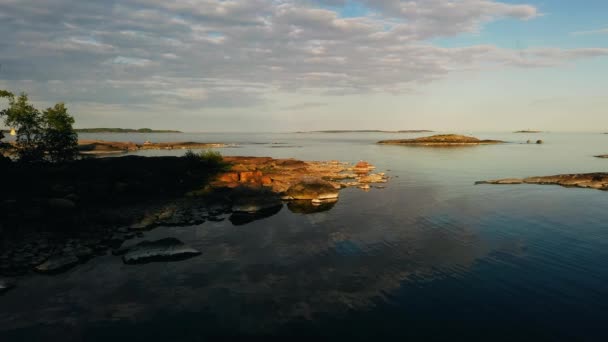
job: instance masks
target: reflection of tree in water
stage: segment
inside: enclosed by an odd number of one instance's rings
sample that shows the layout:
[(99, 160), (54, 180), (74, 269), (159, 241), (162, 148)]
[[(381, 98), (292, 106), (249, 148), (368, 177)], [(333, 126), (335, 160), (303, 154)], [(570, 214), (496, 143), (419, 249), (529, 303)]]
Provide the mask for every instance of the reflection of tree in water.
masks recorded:
[[(303, 319), (313, 319), (320, 314), (340, 315), (350, 310), (370, 310), (377, 301), (387, 300), (386, 296), (410, 279), (431, 280), (452, 274), (462, 273), (493, 250), (474, 230), (447, 217), (437, 216), (438, 208), (433, 204), (433, 193), (426, 188), (407, 195), (402, 201), (410, 204), (384, 216), (372, 215), (374, 211), (395, 201), (391, 196), (404, 196), (389, 192), (373, 197), (373, 191), (366, 200), (359, 200), (331, 211), (311, 215), (291, 215), (284, 211), (270, 219), (252, 222), (244, 228), (226, 225), (154, 230), (151, 234), (174, 236), (203, 252), (202, 256), (179, 263), (150, 265), (146, 267), (118, 269), (112, 264), (99, 264), (92, 273), (52, 280), (62, 282), (62, 290), (46, 292), (50, 297), (41, 296), (40, 284), (32, 285), (31, 295), (38, 301), (29, 309), (24, 309), (19, 301), (7, 302), (7, 310), (16, 309), (18, 318), (13, 320), (28, 326), (37, 322), (62, 321), (106, 322), (113, 319), (121, 321), (162, 319), (162, 323), (179, 326), (182, 322), (170, 320), (177, 314), (189, 313), (194, 317), (201, 317), (201, 325), (205, 324), (203, 313), (211, 314), (236, 332), (270, 332), (282, 323)], [(0, 315), (0, 331), (6, 328), (7, 318)], [(71, 310), (70, 306), (79, 307), (80, 311)], [(308, 220), (323, 217), (323, 221)]]

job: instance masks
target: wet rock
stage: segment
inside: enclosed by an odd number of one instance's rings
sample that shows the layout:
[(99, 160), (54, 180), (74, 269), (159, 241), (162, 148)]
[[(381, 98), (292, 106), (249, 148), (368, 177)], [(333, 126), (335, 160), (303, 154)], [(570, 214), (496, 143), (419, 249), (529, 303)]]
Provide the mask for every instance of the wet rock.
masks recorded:
[(76, 208), (76, 204), (72, 201), (68, 199), (62, 198), (52, 198), (47, 201), (47, 203), (48, 207), (52, 210), (69, 211), (73, 210)]
[(285, 199), (296, 200), (308, 200), (319, 199), (317, 200), (336, 199), (339, 197), (339, 192), (331, 183), (318, 179), (311, 180), (306, 180), (292, 186), (286, 191)]
[(585, 174), (567, 174), (551, 176), (537, 177), (531, 177), (520, 179), (504, 179), (476, 182), (476, 184), (532, 184), (555, 185), (559, 185), (567, 187), (589, 188), (608, 191), (608, 173), (589, 173)]
[(123, 262), (127, 264), (138, 264), (159, 261), (174, 261), (183, 260), (197, 256), (201, 254), (201, 252), (193, 248), (186, 245), (182, 242), (174, 238), (164, 238), (164, 239), (153, 241), (145, 241), (140, 243), (129, 249), (129, 250), (123, 257)]
[(269, 190), (263, 189), (255, 190), (257, 189), (240, 188), (242, 189), (235, 189), (231, 196), (233, 204), (232, 205), (232, 212), (237, 213), (254, 213), (272, 209), (278, 207), (282, 207), (282, 202), (278, 195)]
[(4, 278), (0, 278), (0, 295), (1, 295), (13, 288), (14, 288), (16, 283), (15, 282), (13, 279)]
[(310, 214), (322, 212), (331, 210), (337, 202), (337, 200), (328, 200), (319, 202), (307, 200), (295, 200), (287, 202), (287, 207), (291, 212), (301, 214)]
[(43, 263), (35, 267), (35, 271), (42, 273), (49, 274), (53, 274), (62, 272), (67, 270), (75, 266), (79, 263), (79, 258), (72, 254), (66, 255), (57, 255), (53, 256)]
[(236, 226), (247, 224), (257, 220), (259, 220), (270, 217), (275, 215), (282, 210), (283, 207), (282, 202), (280, 206), (272, 207), (268, 209), (250, 213), (246, 212), (236, 212), (231, 215), (229, 219), (232, 224)]

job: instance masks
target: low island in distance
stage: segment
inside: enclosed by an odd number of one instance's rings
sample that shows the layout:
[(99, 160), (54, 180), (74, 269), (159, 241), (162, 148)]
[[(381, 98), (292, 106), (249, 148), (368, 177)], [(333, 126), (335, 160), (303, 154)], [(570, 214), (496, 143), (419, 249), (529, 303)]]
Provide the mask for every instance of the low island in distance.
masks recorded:
[(184, 133), (176, 130), (156, 130), (148, 128), (131, 129), (127, 128), (80, 128), (74, 130), (78, 133)]
[(329, 130), (307, 131), (299, 131), (295, 133), (430, 133), (435, 132), (430, 130), (373, 130)]
[(499, 144), (504, 143), (504, 141), (496, 140), (482, 140), (474, 137), (452, 134), (443, 134), (441, 135), (436, 135), (411, 139), (382, 140), (377, 143), (380, 144), (404, 145), (419, 146), (467, 146), (491, 144)]
[(520, 130), (518, 131), (513, 132), (515, 133), (541, 133), (544, 131), (536, 130)]

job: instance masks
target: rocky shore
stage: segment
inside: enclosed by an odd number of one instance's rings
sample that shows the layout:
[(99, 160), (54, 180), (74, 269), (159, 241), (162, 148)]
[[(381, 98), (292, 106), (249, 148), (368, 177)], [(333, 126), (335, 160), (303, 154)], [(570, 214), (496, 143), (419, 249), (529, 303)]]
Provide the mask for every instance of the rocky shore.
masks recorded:
[(15, 163), (6, 170), (18, 180), (5, 187), (6, 195), (0, 206), (5, 215), (0, 225), (0, 294), (15, 286), (15, 281), (9, 278), (33, 272), (51, 275), (69, 270), (97, 256), (111, 253), (122, 258), (125, 265), (161, 261), (174, 261), (194, 257), (202, 253), (172, 238), (154, 241), (146, 240), (146, 231), (161, 226), (194, 226), (210, 221), (228, 220), (237, 226), (274, 215), (286, 206), (293, 213), (306, 214), (330, 210), (338, 199), (340, 189), (354, 187), (367, 191), (389, 181), (385, 173), (373, 173), (374, 166), (364, 161), (354, 164), (335, 161), (322, 162), (250, 157), (225, 157), (221, 165), (210, 165), (183, 157), (128, 157), (81, 160), (65, 166), (42, 166), (25, 168)]
[(82, 154), (114, 154), (142, 150), (160, 150), (183, 149), (200, 149), (219, 148), (226, 147), (226, 144), (216, 143), (183, 142), (148, 142), (144, 143), (122, 142), (118, 142), (99, 140), (79, 140), (78, 145), (79, 152)]
[(517, 178), (511, 178), (476, 182), (475, 184), (532, 184), (555, 185), (566, 187), (588, 188), (608, 191), (608, 173), (587, 173), (585, 174), (567, 174), (539, 177), (530, 177), (521, 179)]
[(481, 140), (474, 137), (452, 134), (447, 134), (445, 135), (437, 135), (412, 139), (383, 140), (378, 142), (378, 144), (408, 145), (417, 146), (466, 146), (490, 144), (500, 144), (505, 142), (497, 140)]

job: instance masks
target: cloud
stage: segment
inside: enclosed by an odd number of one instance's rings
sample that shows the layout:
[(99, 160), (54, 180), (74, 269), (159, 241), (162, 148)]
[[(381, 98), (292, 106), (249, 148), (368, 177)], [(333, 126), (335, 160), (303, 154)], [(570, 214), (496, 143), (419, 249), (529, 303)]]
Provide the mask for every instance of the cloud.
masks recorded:
[(497, 67), (541, 67), (557, 65), (577, 59), (608, 55), (608, 49), (576, 49), (536, 48), (517, 51), (489, 45), (448, 48), (432, 44), (431, 39), (478, 31), (484, 23), (505, 18), (529, 20), (541, 15), (536, 7), (484, 0), (439, 1), (359, 0), (359, 4), (370, 11), (367, 15), (345, 18), (333, 6), (345, 5), (345, 1), (255, 0), (179, 0), (173, 1), (149, 0), (101, 1), (56, 0), (42, 6), (35, 0), (5, 0), (0, 3), (0, 35), (4, 38), (0, 44), (0, 83), (12, 89), (26, 90), (45, 100), (131, 106), (134, 102), (151, 108), (194, 109), (227, 107), (231, 108), (267, 104), (269, 94), (288, 92), (334, 95), (382, 92), (398, 93), (407, 91), (417, 85), (443, 78), (453, 71)]
[(594, 30), (580, 31), (572, 32), (569, 34), (575, 36), (590, 35), (595, 35), (608, 34), (608, 28), (603, 28)]

